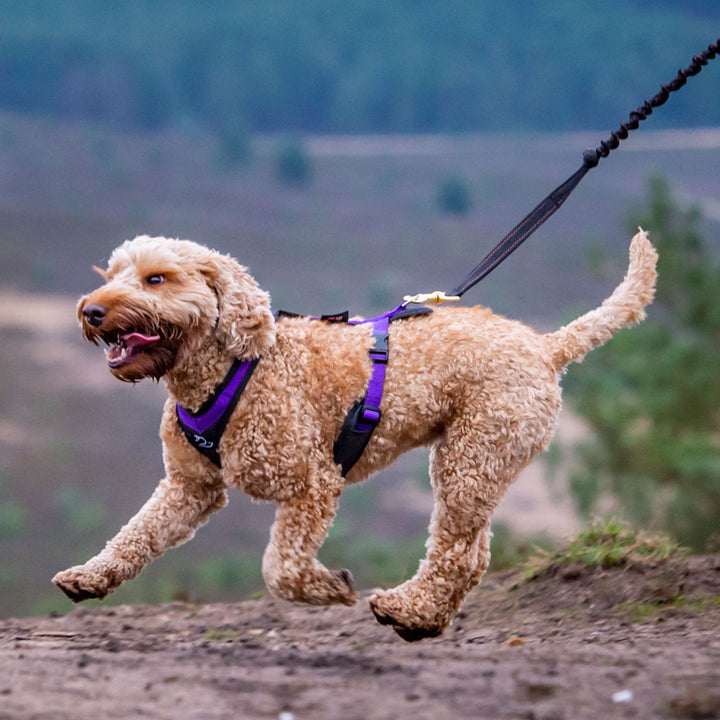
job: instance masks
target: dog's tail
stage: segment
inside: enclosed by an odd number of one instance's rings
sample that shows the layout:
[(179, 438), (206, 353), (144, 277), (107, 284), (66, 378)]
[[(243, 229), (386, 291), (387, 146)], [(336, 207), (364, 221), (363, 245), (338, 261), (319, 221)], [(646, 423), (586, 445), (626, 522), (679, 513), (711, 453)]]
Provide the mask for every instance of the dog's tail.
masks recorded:
[(560, 370), (573, 361), (581, 361), (589, 351), (605, 343), (619, 329), (633, 325), (643, 320), (645, 316), (644, 310), (654, 297), (657, 274), (656, 270), (657, 252), (648, 239), (647, 233), (640, 228), (632, 240), (629, 253), (629, 266), (624, 280), (601, 305), (553, 333), (544, 336), (556, 369)]

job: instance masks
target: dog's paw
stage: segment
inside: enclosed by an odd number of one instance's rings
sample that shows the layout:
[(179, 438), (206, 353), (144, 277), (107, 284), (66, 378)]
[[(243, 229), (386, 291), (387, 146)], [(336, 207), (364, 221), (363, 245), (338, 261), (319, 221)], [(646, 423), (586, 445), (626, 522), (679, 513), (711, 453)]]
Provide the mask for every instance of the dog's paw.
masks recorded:
[(103, 599), (111, 590), (110, 584), (106, 576), (99, 573), (85, 570), (85, 566), (76, 566), (55, 574), (53, 578), (53, 583), (69, 597), (72, 601), (76, 603), (89, 599)]
[(357, 600), (353, 579), (349, 570), (329, 570), (316, 560), (311, 567), (301, 571), (296, 568), (292, 568), (293, 572), (288, 572), (289, 567), (277, 564), (271, 565), (265, 558), (263, 566), (263, 575), (268, 590), (276, 597), (293, 602), (301, 602), (314, 605), (323, 605), (338, 604), (353, 605)]
[(416, 612), (407, 610), (399, 594), (388, 591), (378, 591), (369, 598), (370, 607), (377, 620), (381, 624), (390, 626), (402, 639), (408, 642), (413, 642), (428, 638), (440, 636), (450, 622), (434, 617), (422, 617)]
[(349, 606), (355, 604), (357, 599), (353, 576), (348, 569), (343, 569), (339, 570), (333, 570), (329, 572), (334, 579), (333, 588), (333, 602), (341, 603)]

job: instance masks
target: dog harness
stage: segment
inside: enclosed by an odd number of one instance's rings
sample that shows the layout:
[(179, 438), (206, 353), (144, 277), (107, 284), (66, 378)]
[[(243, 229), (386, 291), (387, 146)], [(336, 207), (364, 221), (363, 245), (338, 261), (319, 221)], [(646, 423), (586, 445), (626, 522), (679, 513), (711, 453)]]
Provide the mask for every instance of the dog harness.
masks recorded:
[[(372, 362), (372, 370), (366, 393), (363, 398), (355, 402), (347, 414), (333, 448), (334, 462), (340, 465), (342, 477), (346, 476), (362, 455), (383, 415), (380, 407), (384, 386), (385, 374), (389, 356), (389, 323), (412, 316), (431, 313), (433, 309), (426, 307), (407, 308), (409, 302), (421, 302), (408, 296), (403, 303), (392, 310), (374, 318), (358, 320), (349, 320), (349, 312), (311, 317), (322, 321), (355, 325), (364, 324), (371, 324), (374, 341), (373, 347), (369, 349), (369, 356)], [(280, 310), (276, 314), (276, 318), (289, 317), (303, 317), (295, 313)]]
[[(333, 447), (334, 461), (342, 467), (342, 476), (346, 476), (362, 455), (382, 416), (380, 405), (383, 393), (386, 367), (389, 355), (389, 322), (413, 316), (431, 313), (433, 309), (426, 307), (408, 308), (405, 302), (394, 309), (374, 318), (362, 320), (349, 320), (349, 312), (311, 317), (323, 321), (356, 325), (361, 324), (371, 324), (374, 343), (368, 354), (372, 363), (372, 371), (367, 390), (363, 398), (355, 402), (346, 417)], [(260, 359), (242, 361), (235, 359), (228, 373), (197, 412), (193, 412), (176, 403), (176, 414), (178, 423), (188, 442), (199, 452), (208, 458), (218, 467), (222, 467), (219, 451), (219, 445), (230, 418)], [(282, 310), (276, 313), (276, 318), (302, 316)]]
[(219, 452), (219, 444), (229, 420), (239, 399), (258, 363), (260, 358), (242, 361), (235, 359), (227, 375), (197, 412), (192, 412), (177, 404), (176, 413), (179, 425), (188, 441), (196, 450), (210, 459), (217, 467), (221, 467), (221, 460)]
[[(433, 309), (426, 307), (408, 308), (406, 302), (394, 309), (374, 318), (363, 320), (349, 320), (349, 312), (311, 317), (328, 322), (353, 324), (371, 324), (374, 342), (369, 354), (372, 364), (372, 371), (365, 396), (353, 404), (345, 419), (333, 447), (334, 461), (341, 466), (344, 477), (360, 458), (382, 416), (380, 405), (383, 393), (386, 367), (389, 355), (388, 331), (390, 322), (412, 316), (431, 313)], [(178, 423), (188, 442), (199, 452), (208, 458), (218, 467), (222, 467), (219, 451), (219, 445), (228, 422), (260, 358), (243, 361), (235, 359), (227, 375), (196, 413), (191, 411), (176, 403), (176, 414)], [(276, 313), (276, 319), (302, 316), (281, 310)]]

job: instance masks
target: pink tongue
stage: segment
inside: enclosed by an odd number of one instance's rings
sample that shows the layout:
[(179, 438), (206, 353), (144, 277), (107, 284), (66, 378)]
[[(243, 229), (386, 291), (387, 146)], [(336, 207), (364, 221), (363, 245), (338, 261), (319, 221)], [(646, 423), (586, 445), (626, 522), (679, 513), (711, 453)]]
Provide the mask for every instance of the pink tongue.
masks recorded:
[(156, 335), (150, 336), (134, 332), (121, 336), (127, 348), (141, 347), (156, 342), (160, 340), (160, 336)]

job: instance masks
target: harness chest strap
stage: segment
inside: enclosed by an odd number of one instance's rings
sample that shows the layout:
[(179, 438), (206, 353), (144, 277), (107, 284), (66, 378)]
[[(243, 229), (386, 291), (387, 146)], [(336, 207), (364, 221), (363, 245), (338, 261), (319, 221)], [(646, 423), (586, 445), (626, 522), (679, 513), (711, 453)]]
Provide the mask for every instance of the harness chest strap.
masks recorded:
[(197, 412), (192, 412), (177, 404), (176, 413), (179, 425), (189, 443), (199, 452), (207, 457), (218, 467), (222, 467), (219, 451), (219, 444), (229, 420), (242, 394), (260, 359), (242, 361), (235, 359), (227, 375)]

